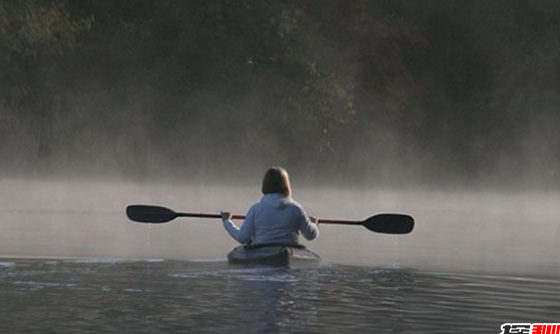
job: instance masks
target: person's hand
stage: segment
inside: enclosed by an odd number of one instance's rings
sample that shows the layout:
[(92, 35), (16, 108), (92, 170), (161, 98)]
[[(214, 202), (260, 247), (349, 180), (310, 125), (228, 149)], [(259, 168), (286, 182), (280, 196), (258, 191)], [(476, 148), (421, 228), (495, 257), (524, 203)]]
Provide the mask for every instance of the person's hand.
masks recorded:
[(319, 223), (319, 218), (318, 218), (314, 216), (310, 216), (309, 218), (311, 222), (317, 225), (318, 227)]
[(222, 221), (226, 221), (231, 219), (232, 217), (232, 216), (231, 212), (226, 212), (222, 211), (220, 212), (222, 220)]

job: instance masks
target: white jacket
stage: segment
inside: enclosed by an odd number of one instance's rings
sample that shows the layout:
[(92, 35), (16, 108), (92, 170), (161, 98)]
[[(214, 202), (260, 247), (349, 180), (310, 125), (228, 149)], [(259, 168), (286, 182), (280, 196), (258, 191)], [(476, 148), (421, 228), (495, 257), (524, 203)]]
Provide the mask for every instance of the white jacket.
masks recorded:
[(259, 202), (253, 204), (247, 213), (246, 218), (239, 229), (231, 220), (223, 221), (224, 226), (228, 233), (237, 241), (243, 244), (250, 242), (255, 245), (260, 244), (298, 244), (298, 237), (300, 232), (308, 240), (312, 240), (318, 237), (319, 231), (316, 225), (310, 221), (303, 207), (297, 202), (282, 194), (275, 193), (264, 195)]

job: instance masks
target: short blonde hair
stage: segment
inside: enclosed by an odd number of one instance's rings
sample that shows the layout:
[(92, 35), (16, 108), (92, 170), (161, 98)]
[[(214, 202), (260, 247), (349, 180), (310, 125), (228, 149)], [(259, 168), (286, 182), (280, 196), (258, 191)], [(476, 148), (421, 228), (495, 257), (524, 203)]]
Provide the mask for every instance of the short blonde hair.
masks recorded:
[(291, 196), (291, 188), (288, 173), (284, 168), (280, 167), (270, 167), (266, 172), (264, 176), (261, 190), (263, 194), (275, 193), (279, 193), (287, 196)]

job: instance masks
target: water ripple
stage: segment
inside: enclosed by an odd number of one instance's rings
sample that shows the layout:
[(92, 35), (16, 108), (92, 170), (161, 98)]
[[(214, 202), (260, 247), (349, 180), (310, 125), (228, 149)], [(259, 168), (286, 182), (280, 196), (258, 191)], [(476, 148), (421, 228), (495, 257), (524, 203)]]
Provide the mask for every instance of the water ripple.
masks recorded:
[(254, 333), (498, 333), (503, 322), (557, 322), (560, 311), (560, 280), (544, 278), (420, 272), (404, 268), (380, 268), (332, 266), (311, 269), (259, 268), (234, 267), (222, 262), (192, 262), (172, 261), (150, 262), (122, 261), (64, 261), (24, 260), (11, 262), (0, 271), (0, 333), (74, 332), (79, 333), (214, 333), (219, 332)]

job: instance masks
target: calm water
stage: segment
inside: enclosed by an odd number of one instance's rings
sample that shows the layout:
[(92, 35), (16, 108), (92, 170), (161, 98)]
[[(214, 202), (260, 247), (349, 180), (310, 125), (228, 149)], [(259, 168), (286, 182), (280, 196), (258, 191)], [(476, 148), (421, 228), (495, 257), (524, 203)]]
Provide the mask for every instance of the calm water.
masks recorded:
[(0, 333), (274, 333), (499, 333), (501, 324), (507, 322), (558, 322), (560, 314), (560, 280), (527, 277), (454, 274), (423, 272), (406, 268), (387, 268), (328, 265), (313, 269), (251, 268), (230, 266), (225, 261), (207, 262), (150, 260), (70, 259), (0, 259)]
[(307, 245), (323, 257), (326, 265), (313, 269), (246, 268), (229, 266), (223, 258), (235, 245), (217, 220), (179, 219), (171, 223), (154, 226), (132, 223), (125, 217), (124, 208), (131, 203), (164, 205), (180, 211), (218, 212), (222, 209), (244, 214), (248, 206), (260, 197), (257, 186), (248, 188), (175, 185), (124, 184), (119, 182), (35, 181), (5, 180), (0, 183), (0, 334), (39, 333), (357, 333), (500, 333), (500, 324), (522, 322), (535, 323), (560, 322), (560, 223), (560, 194), (548, 192), (527, 192), (388, 190), (295, 189), (295, 196), (310, 214), (325, 218), (364, 219), (379, 212), (405, 212), (415, 217), (417, 224), (412, 234), (398, 237), (373, 233), (361, 227), (321, 226), (321, 237)]

